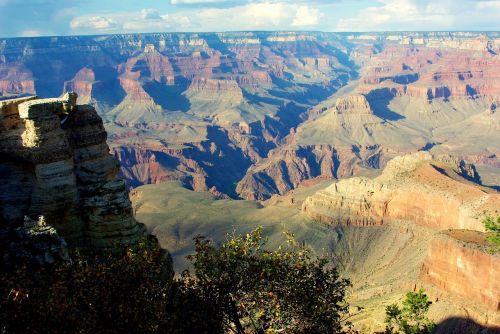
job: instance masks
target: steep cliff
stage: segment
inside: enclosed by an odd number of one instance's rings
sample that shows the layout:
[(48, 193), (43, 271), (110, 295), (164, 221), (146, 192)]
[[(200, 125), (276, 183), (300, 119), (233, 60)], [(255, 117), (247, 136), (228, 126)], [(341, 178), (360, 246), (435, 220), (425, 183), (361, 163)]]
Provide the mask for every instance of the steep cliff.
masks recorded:
[(473, 166), (463, 161), (446, 156), (433, 157), (429, 152), (421, 152), (396, 158), (388, 162), (381, 176), (374, 179), (356, 177), (340, 181), (308, 198), (303, 205), (302, 211), (311, 217), (325, 222), (367, 225), (380, 225), (387, 221), (402, 220), (414, 221), (418, 224), (437, 229), (458, 228), (485, 231), (480, 220), (484, 211), (493, 211), (500, 206), (500, 194), (494, 190), (478, 185), (479, 177)]
[[(92, 104), (102, 118), (109, 134), (109, 144), (119, 159), (124, 158), (122, 174), (130, 186), (176, 179), (202, 191), (213, 187), (229, 196), (262, 199), (286, 192), (308, 179), (332, 177), (341, 178), (380, 168), (393, 157), (425, 149), (437, 154), (447, 153), (472, 160), (481, 168), (491, 169), (500, 167), (500, 141), (495, 140), (500, 126), (500, 113), (483, 113), (500, 98), (499, 71), (499, 32), (414, 32), (351, 34), (308, 32), (231, 32), (227, 33), (170, 33), (0, 39), (0, 99), (15, 95), (59, 96), (62, 92), (75, 91), (81, 96), (79, 102)], [(216, 156), (205, 153), (206, 142), (213, 142), (222, 151), (242, 151), (236, 155), (244, 161), (219, 172), (224, 166), (216, 166)], [(214, 138), (206, 135), (213, 127), (228, 135)], [(497, 173), (488, 173), (494, 177), (488, 184), (498, 185)]]
[(90, 246), (95, 248), (112, 247), (114, 243), (135, 243), (143, 233), (143, 227), (134, 220), (125, 182), (118, 178), (119, 165), (116, 159), (110, 154), (106, 141), (107, 135), (101, 119), (92, 106), (84, 105), (76, 105), (76, 94), (68, 94), (62, 99), (40, 99), (30, 97), (0, 102), (0, 168), (2, 180), (0, 184), (0, 216), (3, 227), (22, 226), (25, 216), (31, 217), (44, 216), (47, 223), (56, 228), (59, 234), (71, 244), (81, 246)]
[(429, 246), (426, 259), (423, 264), (421, 274), (423, 281), (432, 284), (445, 291), (479, 302), (494, 311), (500, 311), (500, 255), (491, 254), (484, 249), (484, 236), (479, 233), (476, 234), (472, 231), (461, 231), (447, 231), (432, 240)]
[[(406, 230), (406, 235), (417, 228), (427, 233), (426, 240), (420, 240), (421, 259), (413, 265), (420, 269), (420, 276), (415, 282), (437, 288), (438, 294), (447, 298), (451, 296), (465, 298), (459, 303), (472, 302), (493, 311), (499, 311), (499, 295), (500, 281), (497, 271), (499, 254), (489, 254), (482, 221), (486, 214), (495, 214), (500, 206), (500, 193), (493, 189), (481, 186), (479, 176), (474, 166), (462, 160), (444, 155), (434, 156), (426, 151), (399, 157), (390, 160), (381, 175), (373, 179), (362, 177), (355, 177), (339, 181), (307, 198), (302, 205), (302, 213), (307, 217), (316, 221), (342, 226), (349, 225), (360, 226), (367, 229), (377, 226), (387, 231), (396, 228)], [(500, 321), (497, 316), (489, 320), (496, 324)], [(411, 228), (404, 228), (405, 224), (410, 224)]]

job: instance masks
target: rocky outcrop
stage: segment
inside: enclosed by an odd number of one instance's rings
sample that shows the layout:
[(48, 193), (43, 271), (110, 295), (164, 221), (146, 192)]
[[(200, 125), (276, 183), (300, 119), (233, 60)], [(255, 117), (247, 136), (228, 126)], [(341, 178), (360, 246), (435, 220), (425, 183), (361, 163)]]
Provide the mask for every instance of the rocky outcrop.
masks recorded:
[[(269, 198), (275, 194), (283, 194), (295, 188), (302, 182), (316, 177), (333, 178), (337, 178), (337, 171), (339, 167), (339, 162), (337, 151), (332, 147), (328, 145), (314, 145), (275, 153), (279, 160), (275, 160), (271, 157), (269, 163), (262, 166), (258, 169), (250, 169), (245, 176), (238, 184), (236, 190), (240, 197), (251, 200), (264, 200)], [(282, 155), (284, 159), (279, 159)]]
[(199, 99), (218, 100), (226, 100), (227, 103), (240, 103), (243, 99), (243, 93), (236, 80), (224, 80), (201, 77), (198, 77), (193, 79), (189, 88), (187, 91), (188, 96), (192, 96)]
[(337, 114), (374, 114), (370, 107), (369, 103), (364, 95), (350, 95), (337, 99), (334, 112)]
[[(461, 296), (479, 303), (486, 306), (493, 311), (500, 311), (500, 256), (488, 253), (485, 249), (480, 247), (473, 243), (458, 239), (451, 236), (447, 233), (441, 235), (432, 240), (428, 249), (427, 256), (422, 267), (421, 276), (423, 281), (432, 284), (442, 290)], [(463, 234), (465, 233), (455, 233), (455, 235)], [(470, 233), (473, 231), (461, 231)]]
[[(482, 220), (487, 213), (494, 214), (500, 206), (500, 193), (492, 189), (481, 186), (479, 177), (473, 165), (447, 155), (435, 156), (428, 152), (419, 152), (391, 159), (380, 176), (373, 179), (362, 177), (355, 177), (339, 181), (307, 198), (302, 205), (302, 212), (308, 218), (328, 224), (366, 226), (380, 226), (384, 232), (395, 228), (403, 231), (401, 238), (405, 237), (417, 230), (427, 234), (426, 241), (420, 241), (420, 246), (425, 246), (419, 254), (425, 255), (416, 264), (420, 269), (414, 281), (427, 284), (436, 298), (461, 298), (457, 305), (474, 302), (481, 309), (487, 308), (497, 313), (500, 308), (499, 254), (489, 254)], [(494, 324), (500, 322), (500, 317), (486, 319)], [(483, 315), (470, 315), (479, 319)]]
[(48, 223), (56, 228), (59, 234), (71, 244), (99, 248), (113, 247), (115, 243), (135, 243), (143, 233), (143, 227), (134, 220), (125, 183), (116, 176), (120, 165), (110, 153), (106, 141), (107, 135), (100, 118), (92, 106), (76, 105), (76, 94), (67, 94), (63, 99), (37, 99), (32, 97), (0, 102), (0, 150), (1, 154), (0, 167), (2, 179), (0, 201), (1, 224), (9, 226), (19, 226), (25, 217), (43, 215)]
[(70, 261), (68, 250), (68, 246), (65, 240), (59, 236), (55, 228), (46, 224), (43, 216), (40, 216), (36, 222), (28, 217), (25, 217), (23, 226), (12, 229), (4, 228), (0, 229), (0, 254), (2, 254), (2, 258), (0, 258), (0, 265), (10, 266), (21, 262), (33, 265), (40, 265), (45, 266)]
[(7, 65), (0, 62), (0, 96), (4, 95), (6, 96), (18, 94), (35, 94), (35, 84), (32, 72), (24, 67), (22, 64)]
[(268, 72), (264, 71), (250, 71), (248, 74), (242, 75), (236, 77), (237, 82), (240, 87), (247, 90), (257, 89), (268, 88), (272, 87), (272, 80)]
[(93, 70), (89, 68), (83, 68), (78, 72), (72, 80), (65, 82), (64, 87), (64, 92), (74, 92), (78, 94), (79, 102), (81, 104), (86, 104), (91, 102), (93, 85), (95, 81), (95, 74)]
[(484, 45), (480, 48), (482, 52), (471, 52), (474, 48), (465, 48), (469, 51), (459, 50), (444, 43), (438, 47), (441, 51), (433, 48), (440, 44), (437, 40), (433, 47), (413, 49), (403, 46), (390, 46), (370, 60), (371, 65), (362, 76), (362, 84), (359, 91), (374, 97), (384, 95), (388, 97), (407, 96), (426, 99), (430, 102), (434, 99), (441, 99), (495, 97), (500, 95), (499, 75), (496, 69), (500, 64), (498, 57), (491, 54)]
[(436, 229), (460, 228), (485, 231), (480, 220), (484, 211), (493, 211), (500, 206), (500, 194), (494, 190), (483, 187), (476, 183), (479, 179), (474, 166), (448, 156), (433, 156), (427, 152), (420, 152), (414, 154), (395, 158), (388, 162), (381, 176), (374, 179), (357, 177), (340, 181), (306, 199), (302, 208), (303, 212), (312, 218), (323, 222), (339, 224), (370, 225), (381, 225), (389, 221), (405, 220)]
[(271, 151), (268, 158), (260, 161), (250, 168), (238, 184), (236, 190), (240, 197), (251, 200), (265, 200), (277, 194), (282, 195), (295, 188), (302, 183), (316, 178), (323, 179), (340, 179), (356, 175), (363, 168), (380, 168), (380, 165), (385, 163), (386, 157), (383, 149), (376, 145), (363, 147), (349, 146), (341, 143), (337, 146), (325, 144), (311, 145), (295, 145), (291, 144)]

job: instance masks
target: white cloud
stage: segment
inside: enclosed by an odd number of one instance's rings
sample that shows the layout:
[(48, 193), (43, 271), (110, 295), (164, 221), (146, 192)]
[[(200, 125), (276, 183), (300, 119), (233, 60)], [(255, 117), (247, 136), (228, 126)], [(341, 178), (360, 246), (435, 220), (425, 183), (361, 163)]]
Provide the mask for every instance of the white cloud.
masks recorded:
[(76, 17), (70, 22), (70, 27), (73, 29), (80, 29), (84, 28), (86, 29), (105, 30), (109, 30), (117, 27), (117, 23), (111, 18), (100, 16), (82, 16)]
[(296, 10), (296, 15), (292, 23), (292, 26), (313, 26), (318, 25), (321, 17), (320, 11), (318, 9), (307, 6), (301, 6)]
[(158, 19), (135, 19), (125, 20), (122, 25), (122, 29), (127, 32), (147, 31), (151, 32), (156, 31), (160, 32), (163, 31), (176, 31), (187, 30), (192, 26), (191, 22), (187, 16), (175, 14), (167, 14), (165, 15), (158, 15)]
[[(274, 1), (269, 0), (262, 2), (253, 2), (230, 7), (215, 8), (211, 7), (183, 10), (168, 14), (163, 14), (152, 8), (145, 8), (138, 12), (115, 13), (106, 15), (89, 15), (74, 18), (69, 26), (74, 30), (85, 28), (97, 31), (106, 29), (110, 29), (114, 32), (149, 32), (172, 31), (218, 31), (241, 30), (267, 30), (286, 29), (291, 27), (312, 28), (318, 25), (322, 14), (318, 9), (306, 4), (301, 5), (283, 1)], [(205, 0), (181, 0), (191, 2)]]
[(25, 30), (20, 33), (21, 38), (22, 37), (33, 37), (40, 36), (43, 34), (38, 30)]
[(158, 10), (151, 8), (145, 8), (141, 10), (141, 18), (144, 20), (157, 20), (161, 19), (161, 17), (158, 11)]
[(500, 19), (500, 12), (493, 10), (493, 8), (500, 8), (500, 0), (481, 1), (477, 0), (443, 0), (439, 1), (429, 0), (378, 0), (378, 5), (371, 6), (362, 10), (354, 17), (340, 19), (337, 24), (336, 29), (344, 31), (369, 31), (392, 30), (431, 30), (462, 29), (466, 30), (478, 27), (497, 26)]
[[(478, 9), (496, 10), (500, 10), (500, 1), (496, 0), (490, 0), (488, 1), (478, 1), (477, 5), (476, 5)], [(500, 17), (500, 14), (499, 15)]]
[(198, 27), (192, 27), (199, 31), (217, 31), (240, 30), (260, 30), (286, 29), (292, 26), (310, 27), (318, 24), (320, 15), (319, 10), (312, 7), (304, 5), (300, 6), (294, 3), (283, 2), (256, 2), (229, 8), (208, 8), (197, 11), (192, 20), (199, 22)]

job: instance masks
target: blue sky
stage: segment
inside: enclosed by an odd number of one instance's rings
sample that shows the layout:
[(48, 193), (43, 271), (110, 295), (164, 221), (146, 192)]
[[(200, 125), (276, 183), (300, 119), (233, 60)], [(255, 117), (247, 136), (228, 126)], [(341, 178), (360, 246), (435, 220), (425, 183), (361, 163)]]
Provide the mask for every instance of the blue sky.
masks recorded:
[(97, 34), (144, 32), (257, 30), (310, 30), (333, 31), (377, 31), (410, 30), (500, 30), (500, 0), (299, 0), (295, 1), (283, 0), (141, 0), (137, 1), (119, 0), (0, 0), (0, 37)]

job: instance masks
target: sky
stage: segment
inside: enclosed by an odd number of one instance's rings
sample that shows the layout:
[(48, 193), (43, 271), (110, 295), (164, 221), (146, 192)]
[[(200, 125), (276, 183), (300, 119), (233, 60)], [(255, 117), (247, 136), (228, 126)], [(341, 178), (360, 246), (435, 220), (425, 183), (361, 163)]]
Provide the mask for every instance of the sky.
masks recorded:
[(145, 32), (209, 32), (250, 30), (337, 31), (382, 31), (481, 30), (496, 31), (500, 30), (500, 0), (295, 0), (130, 0), (0, 0), (0, 37), (12, 37), (103, 34)]

